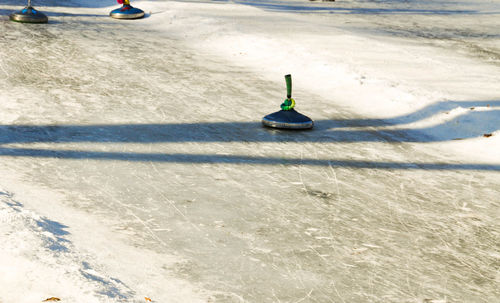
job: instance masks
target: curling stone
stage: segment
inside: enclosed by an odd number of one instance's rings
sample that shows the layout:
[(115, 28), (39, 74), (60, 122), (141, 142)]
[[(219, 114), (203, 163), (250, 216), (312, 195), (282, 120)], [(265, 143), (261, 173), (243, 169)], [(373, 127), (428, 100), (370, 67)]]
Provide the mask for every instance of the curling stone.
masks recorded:
[(262, 119), (262, 124), (267, 127), (277, 128), (284, 129), (308, 129), (312, 128), (314, 124), (312, 120), (308, 117), (294, 110), (295, 104), (295, 100), (291, 98), (292, 88), (292, 84), (291, 75), (286, 75), (285, 77), (287, 88), (287, 98), (281, 105), (281, 110), (273, 113), (266, 116)]
[(31, 1), (29, 0), (28, 4), (25, 8), (20, 11), (12, 13), (9, 17), (11, 21), (13, 21), (25, 23), (47, 23), (48, 21), (48, 17), (44, 14), (38, 11), (31, 6)]
[(110, 16), (117, 19), (138, 19), (144, 17), (145, 14), (143, 10), (133, 7), (129, 4), (125, 4), (120, 8), (116, 9), (110, 12)]

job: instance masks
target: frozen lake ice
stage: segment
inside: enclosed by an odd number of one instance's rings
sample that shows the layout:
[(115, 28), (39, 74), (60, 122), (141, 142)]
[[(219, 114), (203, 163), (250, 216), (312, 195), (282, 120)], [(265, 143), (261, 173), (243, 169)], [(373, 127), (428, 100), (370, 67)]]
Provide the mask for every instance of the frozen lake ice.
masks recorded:
[[(339, 1), (331, 3), (269, 1), (201, 2), (133, 1), (148, 13), (147, 19), (130, 22), (114, 20), (106, 16), (114, 1), (40, 1), (36, 6), (50, 17), (49, 25), (37, 26), (7, 22), (7, 14), (20, 6), (19, 0), (0, 3), (0, 233), (6, 244), (0, 248), (0, 302), (31, 302), (55, 296), (67, 302), (143, 302), (146, 297), (158, 302), (497, 302), (500, 298), (500, 198), (500, 158), (491, 149), (498, 148), (499, 66), (499, 1), (464, 2), (438, 1)], [(294, 94), (299, 110), (317, 120), (313, 131), (293, 132), (261, 128), (260, 118), (277, 109), (284, 96), (284, 73), (296, 75)], [(490, 141), (482, 133), (493, 133)]]

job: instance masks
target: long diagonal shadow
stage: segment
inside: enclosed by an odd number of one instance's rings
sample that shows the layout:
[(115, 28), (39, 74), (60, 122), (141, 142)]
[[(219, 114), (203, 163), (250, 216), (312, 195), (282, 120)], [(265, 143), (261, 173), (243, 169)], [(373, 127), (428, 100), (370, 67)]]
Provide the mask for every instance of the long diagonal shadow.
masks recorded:
[[(442, 124), (419, 129), (389, 129), (379, 130), (375, 128), (361, 129), (342, 129), (357, 123), (378, 126), (384, 126), (388, 124), (382, 120), (367, 120), (316, 120), (314, 131), (301, 132), (271, 130), (263, 128), (259, 122), (216, 122), (194, 123), (164, 124), (131, 124), (109, 125), (0, 125), (0, 144), (49, 142), (53, 143), (104, 142), (138, 143), (187, 142), (330, 142), (437, 142), (476, 137), (498, 130), (498, 126), (491, 123), (477, 133), (467, 131), (462, 134), (451, 131), (457, 124), (462, 117), (457, 117)], [(499, 119), (499, 110), (491, 110), (467, 113), (468, 124), (477, 121), (494, 121)], [(426, 134), (440, 133), (442, 137), (433, 137)]]
[[(375, 127), (391, 125), (391, 121), (362, 119), (340, 120), (317, 120), (314, 130), (301, 132), (276, 130), (264, 128), (257, 122), (218, 122), (155, 124), (136, 124), (68, 125), (0, 125), (0, 145), (13, 144), (46, 143), (174, 143), (197, 142), (203, 143), (220, 142), (239, 142), (243, 143), (254, 142), (290, 143), (377, 142), (399, 143), (404, 142), (435, 142), (455, 139), (456, 132), (446, 133), (462, 119), (469, 123), (477, 124), (477, 121), (497, 121), (499, 116), (499, 101), (451, 102), (430, 106), (408, 116), (406, 120), (415, 121), (420, 117), (429, 117), (438, 110), (451, 109), (460, 106), (480, 106), (491, 105), (495, 107), (488, 110), (474, 111), (467, 111), (466, 114), (441, 124), (423, 129), (379, 129)], [(500, 170), (497, 164), (467, 164), (382, 162), (327, 159), (297, 159), (247, 156), (242, 155), (180, 154), (100, 152), (92, 151), (24, 148), (3, 146), (0, 150), (0, 156), (33, 157), (75, 159), (97, 159), (104, 160), (197, 163), (261, 164), (265, 165), (298, 164), (318, 166), (338, 166), (364, 168), (451, 170)], [(488, 132), (496, 131), (499, 126), (494, 123), (488, 123), (481, 131)], [(469, 132), (462, 135), (460, 139), (482, 135)], [(446, 134), (439, 138), (431, 137), (424, 133), (435, 133)], [(362, 125), (364, 129), (351, 128)], [(345, 129), (346, 125), (352, 129)]]
[(6, 125), (0, 126), (0, 144), (49, 142), (56, 143), (96, 142), (101, 143), (109, 142), (130, 143), (156, 143), (169, 142), (173, 143), (186, 142), (336, 142), (393, 141), (398, 142), (405, 141), (404, 133), (394, 132), (385, 134), (365, 130), (355, 131), (331, 130), (342, 125), (333, 120), (316, 121), (315, 131), (309, 132), (281, 131), (266, 129), (258, 122), (220, 122), (163, 124), (130, 124), (108, 125)]
[(290, 2), (270, 0), (254, 0), (250, 1), (246, 0), (236, 0), (233, 2), (240, 4), (256, 7), (266, 10), (273, 11), (278, 11), (304, 13), (326, 13), (335, 14), (382, 15), (412, 14), (415, 15), (464, 15), (487, 14), (497, 14), (500, 12), (490, 11), (470, 10), (460, 9), (426, 8), (415, 8), (410, 5), (404, 5), (389, 7), (378, 7), (374, 8), (368, 7), (340, 7), (334, 3), (319, 5), (305, 5), (290, 1)]
[[(319, 13), (350, 14), (415, 14), (438, 15), (452, 15), (475, 14), (493, 14), (499, 12), (485, 12), (475, 9), (460, 9), (432, 8), (415, 8), (412, 4), (394, 5), (391, 7), (358, 7), (352, 6), (344, 7), (340, 7), (335, 3), (324, 3), (321, 5), (312, 4), (306, 5), (292, 1), (268, 0), (235, 0), (234, 3), (261, 8), (266, 10), (292, 12)], [(83, 7), (96, 8), (109, 7), (114, 5), (118, 5), (115, 0), (85, 1), (51, 0), (34, 0), (32, 5), (43, 7), (57, 6), (64, 7)], [(22, 6), (26, 5), (27, 0), (2, 0), (2, 4), (7, 5)], [(221, 0), (209, 1), (198, 1), (186, 0), (182, 2), (202, 3), (217, 2), (226, 2)]]
[(500, 171), (500, 165), (486, 164), (470, 164), (458, 163), (454, 164), (446, 163), (400, 162), (378, 161), (342, 160), (334, 159), (318, 159), (296, 158), (264, 157), (237, 155), (190, 154), (182, 153), (175, 154), (149, 153), (107, 152), (64, 150), (35, 149), (24, 148), (0, 148), (0, 156), (30, 157), (49, 158), (74, 159), (111, 160), (119, 161), (142, 162), (186, 163), (196, 164), (204, 163), (211, 163), (216, 164), (220, 163), (242, 165), (290, 165), (326, 166), (356, 168), (410, 170), (479, 170)]

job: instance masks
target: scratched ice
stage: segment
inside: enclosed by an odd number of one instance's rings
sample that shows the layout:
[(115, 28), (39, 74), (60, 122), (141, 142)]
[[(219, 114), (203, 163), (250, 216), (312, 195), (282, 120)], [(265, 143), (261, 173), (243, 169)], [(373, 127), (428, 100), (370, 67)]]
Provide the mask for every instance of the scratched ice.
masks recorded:
[[(0, 302), (36, 302), (55, 295), (67, 302), (144, 302), (145, 296), (156, 302), (494, 302), (500, 301), (500, 158), (491, 151), (499, 151), (500, 64), (499, 29), (500, 2), (494, 1), (338, 1), (334, 2), (284, 1), (188, 2), (132, 1), (148, 13), (145, 19), (127, 23), (107, 17), (115, 1), (34, 1), (35, 6), (50, 17), (49, 25), (36, 26), (7, 22), (8, 13), (22, 6), (22, 1), (6, 0), (0, 4), (0, 234), (5, 244), (0, 249)], [(285, 73), (293, 74), (297, 109), (316, 120), (314, 131), (292, 132), (261, 128), (260, 118), (277, 109), (283, 98)]]

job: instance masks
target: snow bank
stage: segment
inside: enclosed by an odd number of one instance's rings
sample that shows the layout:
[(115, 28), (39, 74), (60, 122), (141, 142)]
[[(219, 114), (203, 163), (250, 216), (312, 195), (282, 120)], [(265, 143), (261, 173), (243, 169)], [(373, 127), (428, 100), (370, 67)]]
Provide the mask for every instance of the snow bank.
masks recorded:
[[(3, 241), (0, 247), (0, 302), (40, 302), (45, 299), (53, 297), (59, 298), (65, 302), (144, 302), (146, 297), (154, 299), (154, 302), (204, 302), (208, 294), (197, 293), (186, 283), (171, 276), (165, 268), (177, 262), (183, 262), (180, 258), (155, 253), (151, 251), (128, 245), (119, 234), (111, 233), (109, 226), (102, 226), (87, 215), (68, 209), (56, 202), (57, 198), (52, 191), (50, 195), (42, 189), (27, 188), (12, 179), (2, 181), (10, 187), (20, 191), (21, 199), (28, 199), (37, 211), (27, 209), (15, 195), (0, 188), (0, 235)], [(50, 217), (40, 214), (53, 212)], [(10, 171), (9, 176), (15, 176)]]

